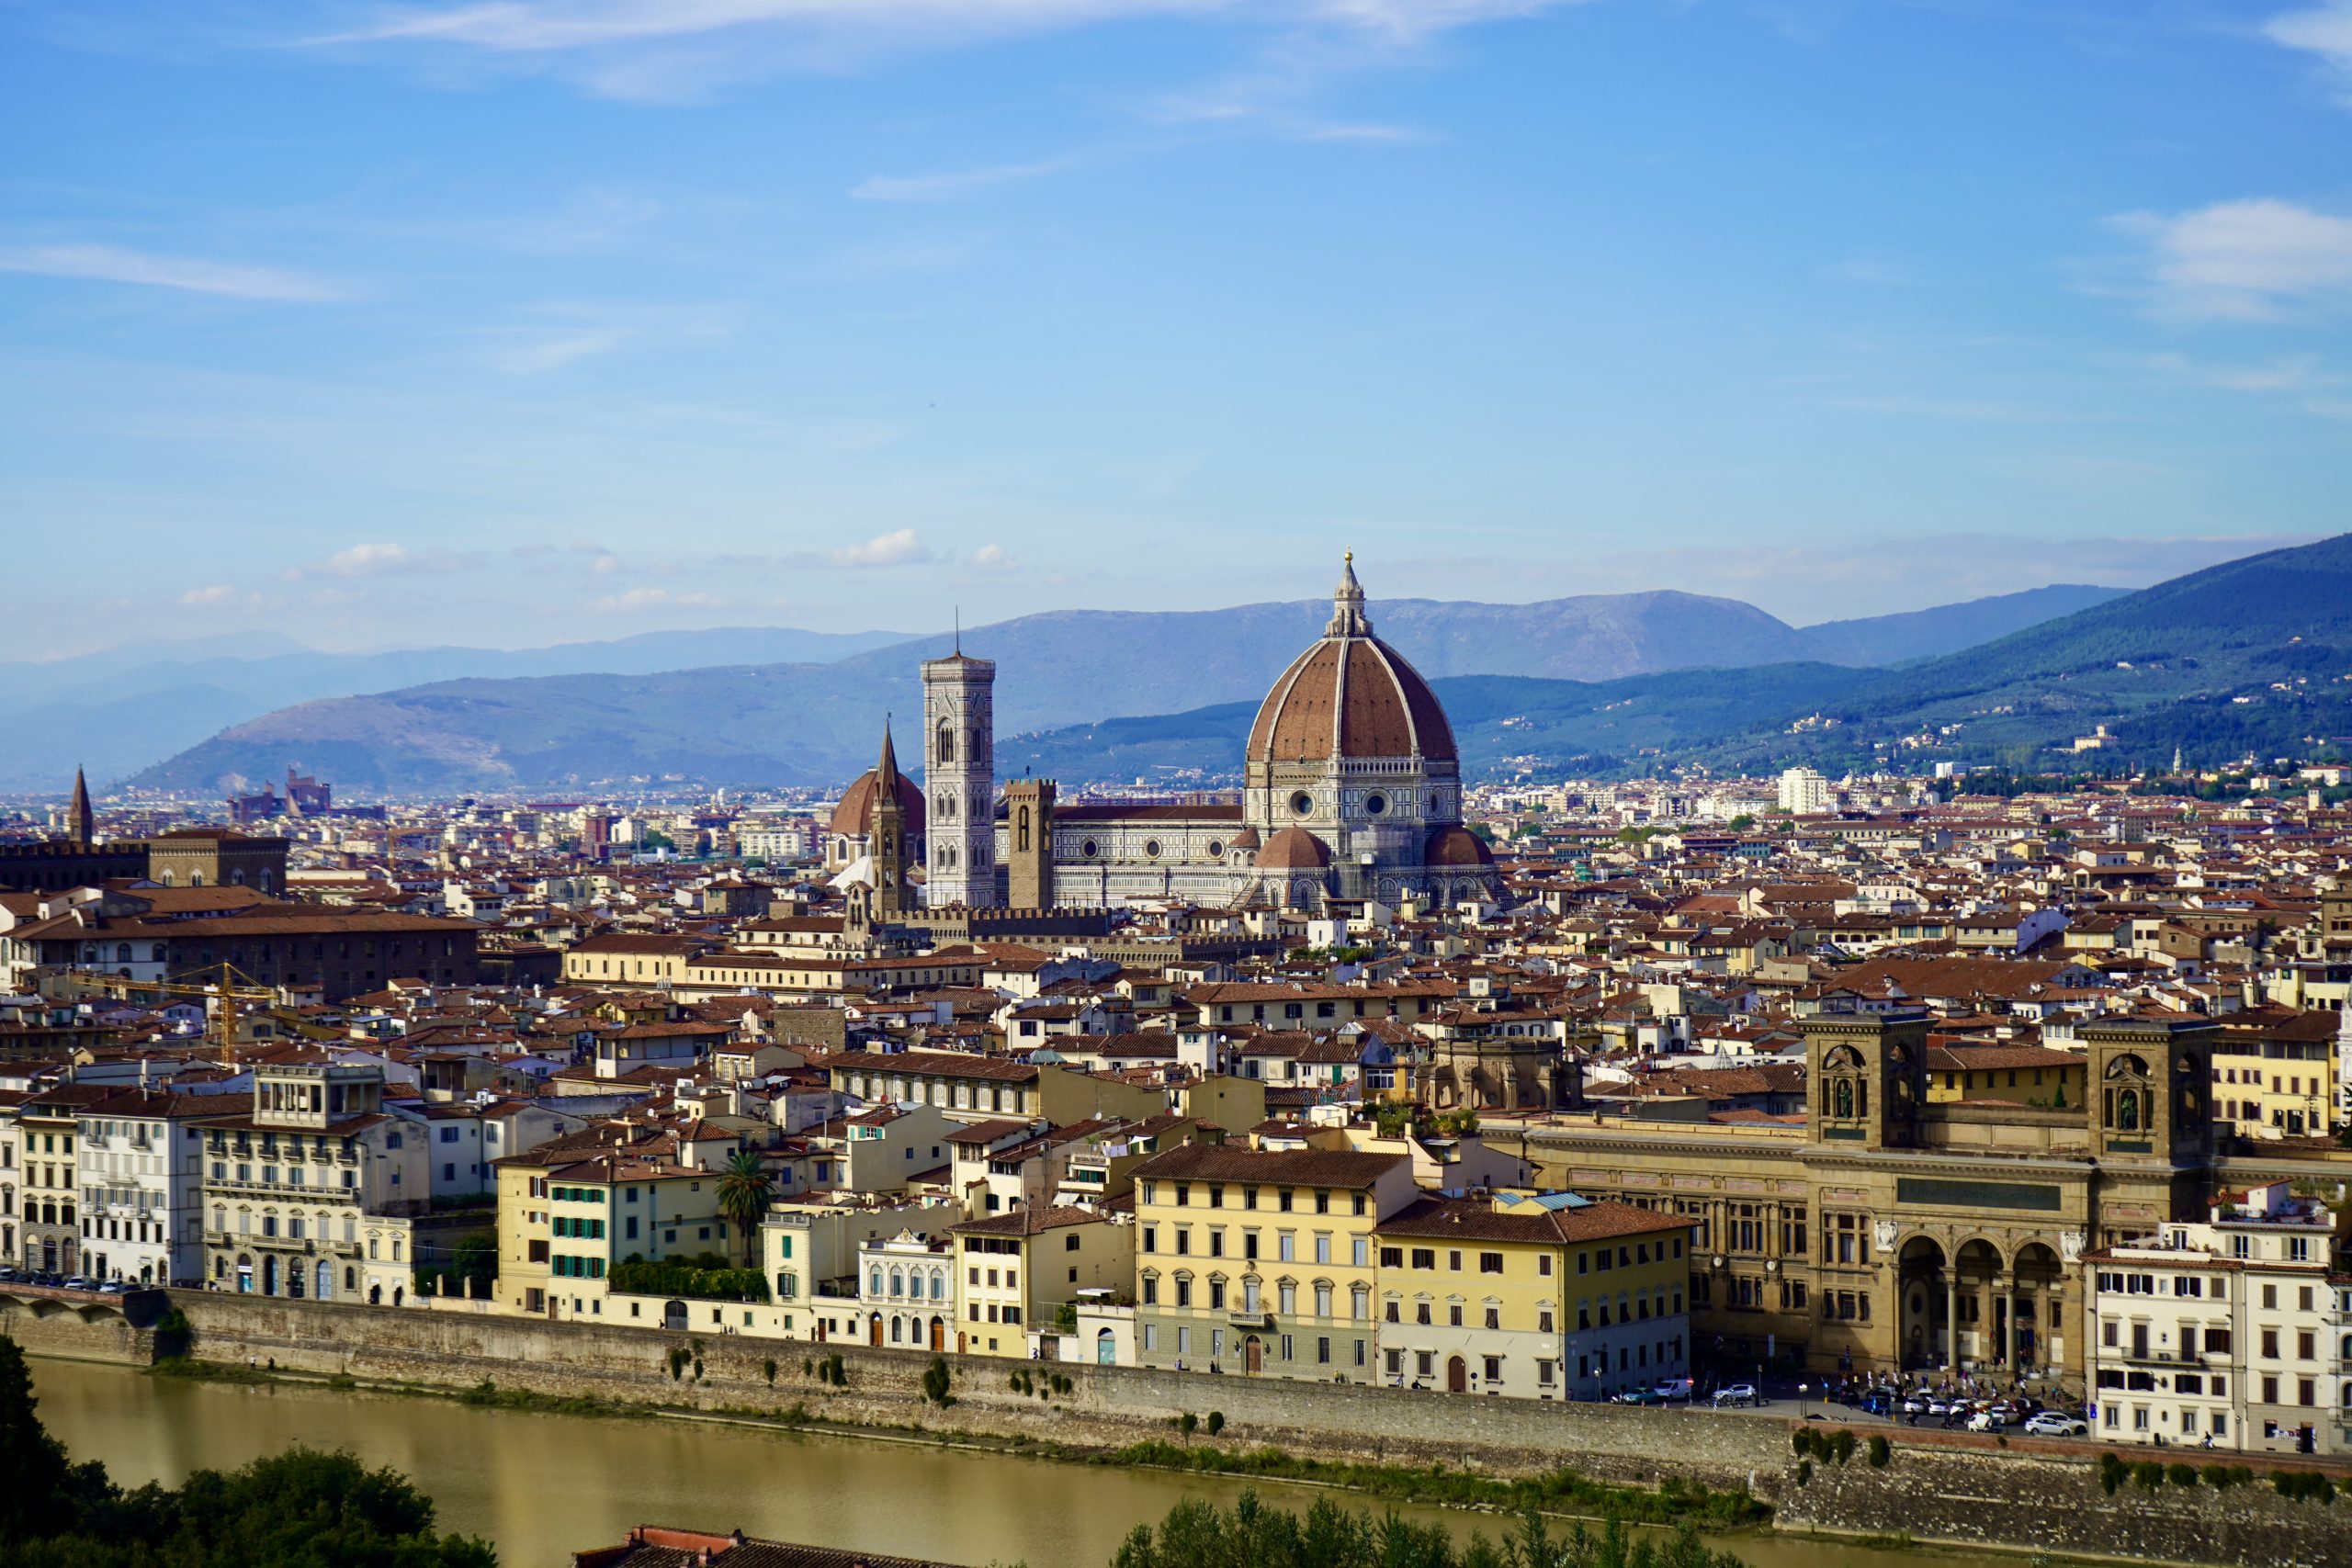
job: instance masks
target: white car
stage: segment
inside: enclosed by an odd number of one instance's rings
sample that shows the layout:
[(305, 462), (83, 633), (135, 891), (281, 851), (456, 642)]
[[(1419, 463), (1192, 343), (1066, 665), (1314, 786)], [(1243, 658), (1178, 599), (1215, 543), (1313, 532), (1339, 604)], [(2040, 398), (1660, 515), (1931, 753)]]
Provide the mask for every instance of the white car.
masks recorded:
[(1758, 1405), (1761, 1402), (1759, 1392), (1752, 1383), (1736, 1383), (1717, 1390), (1711, 1398), (1715, 1405)]
[(1996, 1431), (2003, 1424), (1990, 1411), (1978, 1411), (1969, 1417), (1965, 1425), (1965, 1430), (1980, 1433)]
[(1659, 1381), (1652, 1391), (1657, 1397), (1668, 1401), (1686, 1401), (1691, 1398), (1695, 1392), (1695, 1380), (1687, 1377)]
[(2053, 1411), (2037, 1413), (2024, 1423), (2023, 1431), (2029, 1435), (2053, 1437), (2088, 1437), (2090, 1428), (2083, 1420)]

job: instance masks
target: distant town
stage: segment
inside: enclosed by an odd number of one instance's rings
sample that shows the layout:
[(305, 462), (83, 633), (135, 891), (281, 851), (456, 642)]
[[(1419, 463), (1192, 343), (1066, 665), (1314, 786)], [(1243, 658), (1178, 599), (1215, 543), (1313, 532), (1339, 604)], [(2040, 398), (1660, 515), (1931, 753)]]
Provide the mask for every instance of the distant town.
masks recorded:
[(958, 650), (923, 664), (921, 715), (874, 721), (875, 766), (837, 791), (352, 804), (300, 767), (221, 800), (176, 805), (73, 795), (13, 818), (0, 852), (0, 1283), (72, 1298), (181, 1290), (1057, 1363), (1371, 1385), (1536, 1402), (1750, 1402), (1822, 1387), (1986, 1430), (2270, 1454), (2352, 1452), (2352, 1297), (2341, 1211), (2352, 1155), (2352, 821), (2342, 765), (2287, 759), (2064, 783), (1932, 765), (1922, 774), (1489, 783), (1464, 775), (1443, 706), (1376, 627), (1351, 560), (1328, 622), (1264, 696), (1238, 791), (1109, 799), (995, 772), (993, 663)]

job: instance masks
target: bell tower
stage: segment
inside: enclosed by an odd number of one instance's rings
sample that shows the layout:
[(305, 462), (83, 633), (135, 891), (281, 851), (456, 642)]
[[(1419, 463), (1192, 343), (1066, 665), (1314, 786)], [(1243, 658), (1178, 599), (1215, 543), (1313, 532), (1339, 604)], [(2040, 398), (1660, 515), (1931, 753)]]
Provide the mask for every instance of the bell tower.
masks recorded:
[(995, 664), (961, 654), (960, 646), (950, 657), (923, 662), (926, 827), (926, 903), (933, 907), (993, 908), (999, 905), (995, 852), (992, 692)]
[(888, 722), (876, 772), (877, 786), (871, 807), (869, 850), (874, 876), (873, 920), (888, 923), (910, 907), (907, 878), (905, 812), (898, 798), (895, 784), (899, 775), (891, 733)]
[(1825, 1014), (1803, 1021), (1807, 1048), (1808, 1140), (1876, 1149), (1913, 1146), (1917, 1143), (1918, 1116), (1927, 1098), (1928, 1014), (1920, 1010), (1905, 1010), (1881, 1014)]
[(2087, 1112), (2094, 1133), (2094, 1147), (2101, 1157), (2120, 1160), (2136, 1157), (2183, 1167), (2203, 1167), (2212, 1158), (2211, 1055), (2220, 1026), (2202, 1020), (2122, 1019), (2085, 1023), (2079, 1032), (2086, 1046), (2089, 1082)]
[(1007, 907), (1016, 909), (1046, 909), (1055, 906), (1055, 866), (1052, 826), (1057, 787), (1053, 781), (1025, 779), (1010, 782), (1006, 787), (1006, 839)]

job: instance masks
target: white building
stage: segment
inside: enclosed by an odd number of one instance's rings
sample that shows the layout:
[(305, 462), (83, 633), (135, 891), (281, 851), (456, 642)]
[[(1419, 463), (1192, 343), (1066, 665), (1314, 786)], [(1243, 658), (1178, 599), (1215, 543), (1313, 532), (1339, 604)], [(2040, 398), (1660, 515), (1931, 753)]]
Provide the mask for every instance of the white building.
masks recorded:
[(1784, 770), (1778, 780), (1778, 806), (1782, 811), (1800, 816), (1825, 814), (1833, 808), (1834, 797), (1829, 782), (1815, 769), (1799, 766)]
[(890, 1238), (867, 1240), (859, 1247), (859, 1314), (867, 1345), (949, 1349), (956, 1320), (957, 1294), (953, 1275), (955, 1258), (945, 1224), (951, 1210), (935, 1234), (902, 1229)]
[(2271, 1452), (2352, 1452), (2352, 1288), (2330, 1282), (2335, 1239), (2332, 1216), (2320, 1201), (2295, 1198), (2280, 1181), (2214, 1204), (2211, 1222), (2170, 1224), (2159, 1234), (2086, 1255), (2092, 1339), (2090, 1378), (2098, 1436), (2112, 1441)]
[(165, 1090), (130, 1089), (81, 1107), (77, 1115), (76, 1171), (81, 1198), (82, 1268), (88, 1278), (161, 1285), (201, 1277), (202, 1132), (197, 1122), (223, 1114), (222, 1097), (177, 1094)]

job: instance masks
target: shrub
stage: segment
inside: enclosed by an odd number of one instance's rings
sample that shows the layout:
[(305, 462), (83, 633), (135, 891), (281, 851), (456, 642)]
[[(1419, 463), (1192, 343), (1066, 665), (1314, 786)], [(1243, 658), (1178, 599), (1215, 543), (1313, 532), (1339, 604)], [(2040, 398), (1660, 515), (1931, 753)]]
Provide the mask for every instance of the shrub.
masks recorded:
[(1891, 1446), (1884, 1435), (1873, 1434), (1868, 1440), (1868, 1463), (1874, 1468), (1885, 1468), (1891, 1460)]
[(667, 1352), (667, 1364), (670, 1374), (675, 1382), (682, 1379), (684, 1367), (692, 1359), (692, 1351), (686, 1346), (674, 1346)]
[(1212, 1438), (1218, 1435), (1225, 1427), (1225, 1418), (1221, 1412), (1212, 1411), (1206, 1418), (1205, 1430)]
[(1182, 1436), (1188, 1443), (1199, 1425), (1197, 1416), (1186, 1411), (1178, 1416), (1175, 1424)]
[(2103, 1492), (2112, 1496), (2129, 1474), (2129, 1468), (2120, 1457), (2111, 1451), (2101, 1452), (2099, 1460), (2099, 1480)]
[(2163, 1485), (2165, 1478), (2165, 1467), (2161, 1462), (2151, 1461), (2141, 1461), (2131, 1465), (2131, 1473), (2133, 1483), (2143, 1490), (2155, 1490)]
[(841, 1353), (835, 1352), (828, 1357), (825, 1363), (831, 1382), (837, 1388), (846, 1388), (845, 1366)]
[(627, 1262), (613, 1267), (608, 1276), (609, 1289), (621, 1292), (704, 1300), (764, 1303), (771, 1299), (767, 1276), (761, 1269), (726, 1267), (721, 1259), (719, 1267), (704, 1267), (685, 1262)]
[(926, 1401), (944, 1408), (954, 1402), (949, 1391), (950, 1376), (948, 1368), (943, 1358), (935, 1355), (922, 1377), (922, 1391)]
[(2205, 1466), (2201, 1473), (2204, 1483), (2217, 1490), (2223, 1490), (2236, 1483), (2236, 1478), (2229, 1467), (2215, 1463)]
[(2177, 1461), (2167, 1466), (2166, 1476), (2171, 1484), (2184, 1488), (2193, 1488), (2200, 1483), (2196, 1467), (2185, 1462)]
[(1796, 1483), (1800, 1487), (1809, 1484), (1814, 1473), (1813, 1462), (1809, 1458), (1800, 1461), (1796, 1469), (1795, 1475)]
[(705, 1363), (703, 1358), (697, 1353), (692, 1359), (695, 1381), (699, 1382), (703, 1381), (705, 1377)]
[(772, 1385), (775, 1381), (778, 1371), (778, 1362), (771, 1357), (763, 1362), (763, 1371), (766, 1382)]
[(1815, 1436), (1814, 1429), (1808, 1427), (1799, 1427), (1791, 1433), (1791, 1441), (1793, 1453), (1801, 1459), (1810, 1456), (1813, 1451)]
[(2278, 1495), (2290, 1500), (2317, 1502), (2324, 1505), (2332, 1502), (2335, 1493), (2334, 1485), (2325, 1475), (2315, 1472), (2301, 1472), (2279, 1471), (2272, 1472), (2273, 1484)]
[(1849, 1429), (1840, 1429), (1830, 1441), (1837, 1462), (1842, 1466), (1850, 1459), (1858, 1445), (1855, 1434)]

